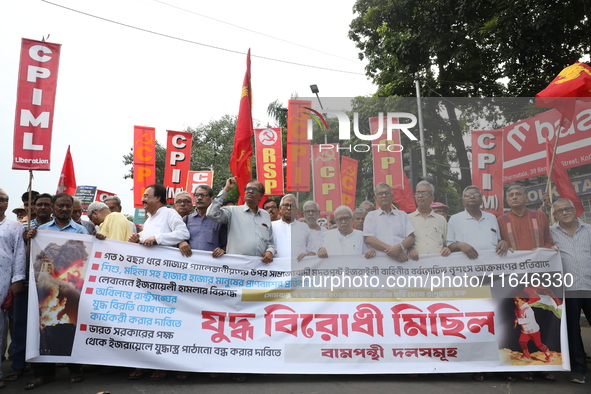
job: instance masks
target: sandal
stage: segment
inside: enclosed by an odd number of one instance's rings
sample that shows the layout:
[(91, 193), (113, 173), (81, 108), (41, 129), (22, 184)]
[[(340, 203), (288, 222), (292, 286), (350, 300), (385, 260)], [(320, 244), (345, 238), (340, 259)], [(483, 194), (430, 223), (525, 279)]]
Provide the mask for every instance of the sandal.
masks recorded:
[(520, 378), (525, 381), (533, 381), (534, 379), (533, 374), (530, 372), (525, 372), (520, 375)]
[(187, 380), (189, 376), (190, 375), (186, 372), (177, 372), (176, 375), (176, 379), (179, 380)]
[(50, 376), (52, 377), (39, 377), (34, 379), (34, 380), (27, 382), (24, 388), (26, 390), (31, 390), (39, 387), (52, 382), (55, 381), (55, 376)]
[(540, 377), (547, 381), (557, 381), (556, 377), (550, 373), (548, 372), (539, 372), (538, 375)]
[(485, 374), (483, 373), (475, 373), (472, 375), (472, 379), (477, 381), (481, 381), (485, 380)]
[(6, 381), (15, 381), (17, 380), (23, 375), (24, 371), (24, 370), (13, 370), (15, 371), (10, 371), (6, 377), (3, 379)]
[(131, 372), (128, 377), (128, 380), (140, 380), (143, 375), (143, 370), (138, 368)]
[(150, 377), (150, 380), (155, 381), (159, 381), (165, 379), (167, 375), (167, 371), (157, 370), (155, 371), (154, 371)]
[(69, 382), (71, 383), (78, 383), (83, 381), (84, 380), (84, 376), (82, 374), (78, 373), (74, 373), (70, 374)]

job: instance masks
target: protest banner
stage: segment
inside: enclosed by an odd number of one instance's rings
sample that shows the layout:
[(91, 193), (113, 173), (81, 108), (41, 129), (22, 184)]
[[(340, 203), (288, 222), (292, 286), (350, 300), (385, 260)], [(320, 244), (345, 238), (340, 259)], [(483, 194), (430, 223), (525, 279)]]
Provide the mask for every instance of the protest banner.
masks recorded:
[(312, 166), (314, 201), (318, 203), (322, 216), (331, 215), (334, 210), (341, 205), (342, 198), (340, 165), (339, 154), (339, 144), (323, 144), (312, 146)]
[[(383, 255), (367, 261), (356, 256), (307, 257), (297, 263), (284, 258), (265, 265), (259, 257), (226, 255), (214, 260), (209, 252), (194, 251), (192, 258), (184, 258), (176, 248), (142, 245), (109, 240), (100, 241), (90, 236), (41, 230), (32, 241), (27, 354), (28, 362), (61, 362), (203, 372), (357, 374), (569, 370), (562, 285), (571, 283), (568, 275), (562, 275), (559, 252), (547, 249), (511, 253), (503, 258), (490, 251), (481, 251), (478, 260), (470, 260), (461, 252), (446, 258), (438, 255), (421, 255), (420, 260), (401, 264)], [(532, 360), (523, 360), (519, 341), (521, 326), (515, 323), (518, 308), (531, 308), (540, 327), (542, 341), (551, 351), (547, 356), (530, 344)]]
[(260, 129), (255, 129), (255, 143), (257, 170), (257, 180), (263, 184), (265, 189), (266, 196), (284, 196), (283, 154), (282, 149), (282, 133), (281, 128), (268, 128)]
[(139, 126), (134, 126), (134, 145), (133, 156), (134, 204), (134, 208), (143, 208), (142, 198), (147, 186), (155, 183), (156, 177), (156, 147), (155, 128)]
[(17, 101), (15, 118), (13, 146), (14, 152), (12, 169), (31, 170), (50, 170), (52, 130), (61, 44), (38, 41), (23, 38), (21, 46), (20, 66), (18, 76)]
[(95, 196), (97, 193), (97, 186), (78, 185), (76, 189), (74, 196), (79, 198), (81, 200), (82, 204), (83, 213), (86, 214), (89, 204), (95, 201)]
[(479, 187), (483, 194), (483, 210), (496, 215), (502, 215), (504, 206), (503, 173), (503, 136), (502, 131), (498, 130), (492, 131), (472, 131), (472, 184)]
[(180, 132), (167, 130), (167, 143), (165, 169), (164, 176), (164, 180), (163, 184), (167, 190), (167, 204), (174, 204), (176, 194), (182, 191), (186, 191), (185, 187), (187, 183), (190, 168), (193, 134), (189, 132)]

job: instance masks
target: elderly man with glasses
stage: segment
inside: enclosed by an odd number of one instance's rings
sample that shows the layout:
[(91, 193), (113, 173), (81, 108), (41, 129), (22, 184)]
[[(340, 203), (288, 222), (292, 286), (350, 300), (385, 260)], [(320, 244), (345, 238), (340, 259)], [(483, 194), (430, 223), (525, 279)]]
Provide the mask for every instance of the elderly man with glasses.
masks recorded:
[(273, 233), (273, 242), (277, 250), (277, 257), (294, 257), (299, 261), (307, 255), (315, 255), (315, 250), (312, 250), (313, 241), (312, 232), (305, 223), (295, 220), (299, 212), (297, 198), (292, 194), (287, 194), (281, 199), (280, 206), (280, 220), (272, 221)]
[(411, 246), (415, 242), (414, 228), (406, 213), (392, 208), (393, 194), (390, 186), (385, 183), (379, 183), (374, 190), (376, 203), (379, 208), (377, 210), (369, 212), (365, 218), (363, 234), (365, 238), (365, 242), (379, 253), (384, 253), (391, 258), (403, 262), (409, 261), (405, 250)]
[(376, 252), (367, 245), (364, 240), (363, 232), (352, 228), (353, 212), (348, 206), (343, 205), (338, 207), (334, 212), (335, 221), (337, 226), (336, 229), (329, 230), (324, 234), (323, 245), (318, 251), (318, 256), (322, 258), (337, 255), (362, 255), (367, 259), (375, 257)]
[(451, 216), (448, 225), (447, 240), (448, 248), (453, 252), (463, 251), (470, 259), (478, 259), (478, 250), (495, 250), (498, 255), (502, 256), (506, 255), (508, 248), (507, 242), (501, 239), (498, 223), (496, 218), (493, 214), (481, 211), (482, 199), (482, 191), (476, 186), (472, 185), (465, 188), (462, 194), (462, 203), (466, 210)]
[(570, 199), (559, 198), (552, 205), (552, 210), (557, 223), (549, 228), (553, 239), (560, 252), (562, 261), (564, 274), (571, 274), (573, 279), (572, 286), (565, 288), (565, 300), (567, 329), (571, 370), (570, 381), (574, 383), (585, 384), (585, 373), (587, 369), (580, 325), (581, 309), (585, 314), (586, 318), (591, 321), (591, 225), (580, 221), (576, 217), (575, 207)]
[(431, 207), (431, 204), (434, 200), (435, 189), (433, 185), (426, 181), (422, 181), (416, 184), (415, 200), (417, 205), (417, 211), (407, 214), (415, 230), (415, 242), (409, 249), (408, 256), (416, 262), (419, 258), (419, 254), (426, 254), (439, 253), (444, 257), (448, 256), (451, 252), (446, 246), (447, 226), (447, 222), (444, 217), (435, 213)]
[(175, 195), (174, 208), (177, 213), (183, 218), (191, 213), (193, 209), (193, 199), (191, 193), (185, 191), (181, 191)]
[(226, 253), (231, 254), (261, 256), (261, 260), (265, 263), (271, 263), (276, 252), (273, 242), (273, 231), (269, 214), (264, 209), (259, 209), (258, 204), (265, 192), (263, 184), (256, 180), (250, 180), (245, 187), (244, 194), (245, 204), (240, 206), (228, 206), (222, 207), (222, 202), (227, 195), (237, 184), (236, 179), (232, 177), (227, 179), (224, 188), (213, 200), (207, 211), (207, 217), (215, 222), (228, 224), (228, 239)]

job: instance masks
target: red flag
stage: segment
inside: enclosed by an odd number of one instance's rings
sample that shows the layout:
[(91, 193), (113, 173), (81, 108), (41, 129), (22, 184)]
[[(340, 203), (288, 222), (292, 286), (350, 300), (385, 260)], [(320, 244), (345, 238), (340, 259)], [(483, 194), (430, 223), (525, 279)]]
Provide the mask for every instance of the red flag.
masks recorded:
[(408, 178), (404, 172), (402, 173), (404, 185), (396, 184), (392, 187), (392, 191), (394, 195), (393, 202), (397, 204), (400, 210), (406, 212), (414, 212), (416, 209), (416, 205), (413, 191)]
[(245, 186), (252, 177), (251, 167), (252, 147), (251, 138), (254, 134), (252, 118), (252, 99), (250, 65), (250, 48), (247, 54), (247, 68), (244, 79), (242, 90), (233, 149), (232, 155), (230, 159), (230, 167), (232, 175), (236, 177), (239, 194), (239, 199), (238, 204), (244, 203), (243, 195)]
[(561, 112), (570, 122), (574, 115), (574, 108), (576, 97), (591, 97), (591, 67), (583, 63), (576, 63), (563, 69), (547, 87), (536, 95), (536, 106), (543, 108), (555, 108)]
[[(554, 183), (557, 191), (561, 198), (565, 198), (570, 200), (574, 203), (577, 217), (581, 216), (584, 212), (584, 208), (577, 194), (566, 170), (560, 161), (555, 159), (552, 169), (551, 176), (552, 180)], [(546, 151), (547, 155), (546, 159), (547, 163), (547, 168), (550, 169), (554, 150), (552, 145), (548, 140), (546, 143)], [(550, 191), (548, 191), (549, 195)]]
[(64, 192), (74, 196), (76, 191), (77, 184), (76, 184), (74, 167), (73, 162), (70, 151), (70, 145), (68, 148), (62, 169), (60, 176), (56, 193)]

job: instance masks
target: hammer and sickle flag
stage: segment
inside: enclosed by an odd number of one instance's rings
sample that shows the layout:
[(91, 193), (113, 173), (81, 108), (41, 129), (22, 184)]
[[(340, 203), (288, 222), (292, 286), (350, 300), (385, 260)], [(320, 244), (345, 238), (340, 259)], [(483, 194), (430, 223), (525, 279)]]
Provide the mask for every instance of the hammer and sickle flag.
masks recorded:
[(246, 184), (252, 177), (251, 169), (252, 145), (251, 138), (254, 134), (252, 118), (252, 96), (250, 66), (250, 48), (247, 54), (247, 68), (243, 83), (240, 102), (233, 150), (229, 165), (232, 175), (236, 178), (239, 195), (239, 204), (243, 204), (244, 200), (243, 194)]

